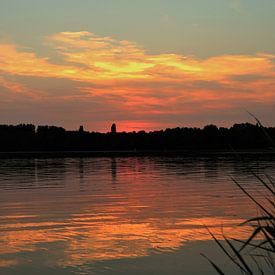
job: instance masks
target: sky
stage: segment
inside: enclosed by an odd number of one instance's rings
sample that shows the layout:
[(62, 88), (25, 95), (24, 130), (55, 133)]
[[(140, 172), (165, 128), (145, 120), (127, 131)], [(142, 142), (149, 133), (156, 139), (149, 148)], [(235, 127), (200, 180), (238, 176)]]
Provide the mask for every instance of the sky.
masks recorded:
[(111, 124), (115, 121), (119, 131), (131, 131), (164, 129), (170, 127), (201, 127), (207, 124), (215, 124), (219, 126), (230, 126), (235, 123), (253, 122), (253, 118), (247, 112), (253, 113), (266, 125), (275, 127), (275, 0), (106, 0), (0, 0), (0, 124), (32, 123), (38, 125), (53, 125), (62, 126), (68, 129), (78, 129), (80, 124), (90, 131), (109, 131)]

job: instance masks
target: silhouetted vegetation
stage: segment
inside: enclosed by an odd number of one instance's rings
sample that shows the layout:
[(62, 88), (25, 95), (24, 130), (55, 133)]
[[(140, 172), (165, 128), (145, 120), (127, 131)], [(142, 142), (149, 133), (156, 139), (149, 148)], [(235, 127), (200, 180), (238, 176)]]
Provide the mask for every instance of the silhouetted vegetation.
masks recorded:
[(236, 150), (247, 150), (268, 149), (270, 145), (267, 135), (275, 139), (275, 128), (264, 128), (264, 130), (267, 134), (263, 136), (263, 127), (258, 124), (242, 123), (244, 124), (236, 124), (229, 128), (218, 127), (214, 125), (208, 125), (203, 128), (177, 128), (148, 132), (143, 131), (135, 132), (112, 132), (106, 133), (90, 132), (84, 131), (82, 126), (77, 131), (68, 131), (61, 127), (49, 126), (40, 126), (36, 127), (30, 124), (10, 125), (0, 125), (0, 151), (83, 151), (122, 151), (126, 150), (137, 151), (168, 151), (191, 150), (231, 150), (232, 147)]
[[(262, 274), (275, 274), (275, 196), (275, 179), (268, 175), (261, 176), (252, 171), (250, 173), (254, 176), (255, 184), (258, 188), (257, 193), (262, 195), (263, 199), (260, 199), (246, 189), (245, 185), (233, 178), (232, 179), (237, 186), (256, 206), (259, 214), (255, 217), (247, 220), (240, 225), (251, 225), (251, 232), (250, 237), (246, 240), (234, 239), (230, 239), (224, 235), (223, 236), (225, 244), (218, 240), (207, 227), (209, 233), (226, 256), (240, 272), (240, 274), (247, 274), (251, 275)], [(261, 128), (263, 134), (270, 145), (270, 148), (274, 153), (275, 149), (274, 137), (270, 128), (265, 128), (255, 116), (251, 114), (257, 122), (257, 126)], [(206, 258), (216, 271), (219, 274), (225, 274), (222, 268), (206, 256), (202, 254), (202, 256)]]
[[(240, 189), (247, 196), (254, 202), (258, 209), (260, 214), (256, 217), (246, 221), (241, 225), (245, 225), (249, 224), (251, 227), (251, 236), (246, 240), (234, 239), (230, 239), (224, 236), (225, 243), (223, 243), (214, 236), (208, 228), (209, 233), (231, 262), (238, 268), (241, 274), (248, 274), (252, 275), (257, 274), (275, 274), (275, 212), (274, 214), (275, 206), (274, 202), (275, 188), (275, 184), (274, 179), (267, 175), (265, 178), (253, 173), (260, 189), (259, 193), (261, 192), (265, 197), (264, 201), (260, 201), (247, 191), (239, 182), (234, 179), (233, 180)], [(203, 255), (211, 264), (218, 274), (225, 274), (222, 267), (219, 267), (214, 261), (210, 260), (207, 256)]]

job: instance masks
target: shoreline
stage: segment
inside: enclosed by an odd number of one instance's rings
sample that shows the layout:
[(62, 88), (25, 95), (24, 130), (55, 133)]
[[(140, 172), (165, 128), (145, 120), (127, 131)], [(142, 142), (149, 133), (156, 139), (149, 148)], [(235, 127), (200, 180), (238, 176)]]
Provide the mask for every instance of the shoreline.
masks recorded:
[(234, 157), (243, 156), (275, 156), (275, 151), (263, 150), (241, 150), (237, 151), (197, 150), (171, 151), (146, 151), (141, 151), (28, 151), (0, 152), (0, 159), (19, 158), (70, 158), (82, 158), (105, 157), (174, 157), (178, 156), (183, 157), (188, 157), (225, 156), (236, 156)]

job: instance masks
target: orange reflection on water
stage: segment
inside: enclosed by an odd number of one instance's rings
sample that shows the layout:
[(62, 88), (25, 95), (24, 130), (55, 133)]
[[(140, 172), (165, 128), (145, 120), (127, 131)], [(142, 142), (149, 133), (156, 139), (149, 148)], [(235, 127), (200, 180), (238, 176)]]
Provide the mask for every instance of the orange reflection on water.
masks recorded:
[(249, 228), (235, 226), (243, 221), (239, 219), (210, 218), (178, 219), (172, 219), (167, 218), (149, 219), (137, 222), (132, 222), (128, 220), (123, 220), (119, 217), (110, 216), (102, 217), (102, 221), (93, 219), (88, 215), (82, 215), (79, 217), (73, 217), (63, 222), (39, 223), (32, 223), (22, 224), (21, 229), (19, 224), (13, 224), (6, 227), (2, 227), (0, 254), (26, 252), (34, 252), (42, 248), (38, 248), (46, 244), (52, 244), (54, 248), (56, 243), (62, 243), (62, 259), (59, 259), (61, 265), (79, 265), (89, 261), (106, 260), (146, 256), (152, 253), (169, 252), (184, 246), (184, 244), (193, 241), (203, 241), (210, 240), (211, 237), (203, 226), (208, 225), (211, 230), (218, 238), (222, 238), (221, 233), (221, 224), (225, 234), (233, 238), (244, 239), (248, 237), (249, 233)]
[(15, 260), (1, 260), (0, 258), (0, 268), (4, 267), (8, 267), (12, 266), (17, 265), (18, 262)]
[[(51, 261), (60, 266), (76, 266), (91, 262), (147, 256), (155, 253), (172, 252), (192, 242), (212, 240), (206, 229), (205, 224), (218, 239), (222, 239), (222, 226), (225, 235), (232, 238), (246, 239), (251, 231), (250, 227), (237, 226), (247, 217), (252, 217), (255, 212), (248, 200), (224, 174), (224, 170), (233, 173), (235, 168), (239, 173), (239, 166), (220, 163), (216, 161), (167, 159), (134, 158), (109, 159), (80, 159), (34, 161), (32, 166), (19, 174), (15, 171), (15, 178), (10, 178), (4, 190), (0, 210), (0, 257), (9, 259), (32, 257), (42, 252), (51, 257)], [(21, 189), (22, 174), (25, 181), (34, 183), (27, 189)], [(59, 179), (54, 184), (54, 188), (48, 188), (53, 179)]]

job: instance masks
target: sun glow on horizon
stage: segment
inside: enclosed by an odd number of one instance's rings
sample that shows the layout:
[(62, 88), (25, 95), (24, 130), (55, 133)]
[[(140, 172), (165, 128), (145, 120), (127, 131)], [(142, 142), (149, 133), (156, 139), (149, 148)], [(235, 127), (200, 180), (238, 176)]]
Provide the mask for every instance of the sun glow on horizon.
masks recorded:
[[(0, 44), (0, 86), (6, 90), (1, 93), (2, 99), (10, 104), (27, 98), (32, 104), (47, 105), (52, 104), (53, 100), (62, 108), (67, 105), (72, 105), (77, 102), (84, 115), (77, 115), (79, 121), (95, 120), (101, 129), (99, 117), (100, 112), (104, 117), (107, 109), (108, 116), (105, 121), (114, 120), (124, 125), (124, 121), (131, 121), (131, 126), (122, 126), (123, 129), (138, 129), (142, 125), (149, 125), (153, 128), (163, 128), (174, 120), (178, 121), (186, 116), (196, 116), (198, 112), (210, 113), (229, 112), (241, 108), (245, 108), (247, 104), (253, 105), (258, 104), (266, 106), (275, 100), (274, 86), (275, 82), (275, 55), (262, 53), (255, 55), (224, 55), (201, 59), (191, 56), (185, 56), (177, 54), (148, 54), (145, 49), (133, 42), (116, 40), (110, 37), (100, 37), (86, 31), (78, 32), (61, 32), (44, 38), (44, 45), (60, 58), (56, 60), (51, 56), (40, 57), (33, 48), (27, 50), (12, 43)], [(91, 102), (98, 115), (91, 113), (88, 106), (85, 102)], [(59, 84), (45, 84), (46, 79), (49, 83), (58, 80)], [(71, 87), (64, 84), (69, 81), (72, 83)]]

